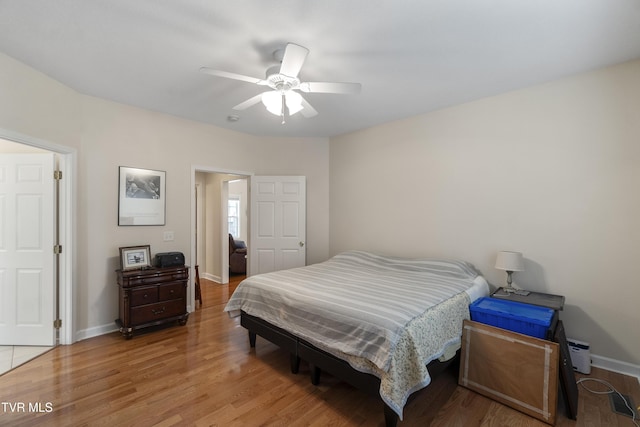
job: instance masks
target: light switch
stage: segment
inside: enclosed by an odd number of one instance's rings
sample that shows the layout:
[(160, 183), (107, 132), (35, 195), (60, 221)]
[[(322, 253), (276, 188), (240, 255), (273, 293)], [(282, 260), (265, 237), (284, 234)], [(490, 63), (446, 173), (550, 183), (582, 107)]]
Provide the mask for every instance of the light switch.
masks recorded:
[(174, 239), (174, 232), (172, 231), (165, 231), (163, 237), (164, 241), (173, 241)]

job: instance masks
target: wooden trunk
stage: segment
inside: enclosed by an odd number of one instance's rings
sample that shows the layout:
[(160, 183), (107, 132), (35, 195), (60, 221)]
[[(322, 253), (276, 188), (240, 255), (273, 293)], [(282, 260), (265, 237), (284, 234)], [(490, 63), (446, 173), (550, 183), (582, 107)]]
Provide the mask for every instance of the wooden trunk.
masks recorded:
[(459, 384), (499, 402), (552, 425), (555, 424), (557, 403), (559, 356), (559, 347), (557, 343), (505, 330), (476, 322), (465, 320), (463, 328), (462, 351), (459, 379)]

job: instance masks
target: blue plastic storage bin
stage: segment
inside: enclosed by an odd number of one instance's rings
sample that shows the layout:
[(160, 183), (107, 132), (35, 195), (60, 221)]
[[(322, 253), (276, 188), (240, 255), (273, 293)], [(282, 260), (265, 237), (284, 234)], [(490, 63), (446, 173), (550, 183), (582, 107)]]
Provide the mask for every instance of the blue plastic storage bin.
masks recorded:
[(539, 338), (546, 338), (546, 334), (551, 324), (554, 313), (554, 310), (549, 308), (494, 298), (485, 297), (477, 300), (470, 305), (471, 320), (512, 331)]

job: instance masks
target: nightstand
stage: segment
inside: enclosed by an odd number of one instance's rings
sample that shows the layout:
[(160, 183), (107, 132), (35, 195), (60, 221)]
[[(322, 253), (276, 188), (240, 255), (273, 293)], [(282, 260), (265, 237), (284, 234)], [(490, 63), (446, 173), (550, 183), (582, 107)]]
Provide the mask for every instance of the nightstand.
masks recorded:
[(529, 304), (550, 308), (556, 311), (563, 310), (565, 300), (565, 296), (535, 292), (531, 291), (528, 295), (521, 295), (513, 293), (508, 293), (503, 290), (503, 288), (499, 288), (489, 296), (494, 298)]

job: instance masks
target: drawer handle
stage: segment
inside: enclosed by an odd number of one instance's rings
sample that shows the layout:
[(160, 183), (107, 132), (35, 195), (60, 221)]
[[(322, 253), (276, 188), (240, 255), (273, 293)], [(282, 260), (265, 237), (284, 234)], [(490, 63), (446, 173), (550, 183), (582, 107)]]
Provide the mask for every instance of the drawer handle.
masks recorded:
[(143, 298), (146, 298), (144, 299), (148, 298), (148, 294), (144, 294)]
[(162, 309), (158, 310), (152, 309), (152, 313), (155, 315), (158, 315), (164, 313), (166, 309), (166, 307), (162, 307)]

